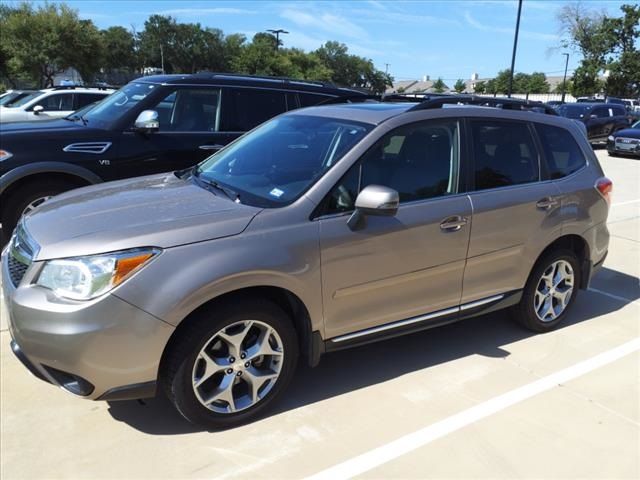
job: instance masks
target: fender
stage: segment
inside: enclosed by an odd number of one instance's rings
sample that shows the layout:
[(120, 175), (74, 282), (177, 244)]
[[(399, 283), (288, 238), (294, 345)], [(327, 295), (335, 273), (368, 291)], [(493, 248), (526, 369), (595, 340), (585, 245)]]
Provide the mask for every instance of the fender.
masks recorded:
[(102, 183), (103, 179), (91, 171), (83, 167), (74, 164), (62, 162), (36, 162), (15, 168), (0, 177), (0, 194), (17, 181), (28, 176), (43, 173), (64, 173), (78, 177), (86, 181), (91, 184)]

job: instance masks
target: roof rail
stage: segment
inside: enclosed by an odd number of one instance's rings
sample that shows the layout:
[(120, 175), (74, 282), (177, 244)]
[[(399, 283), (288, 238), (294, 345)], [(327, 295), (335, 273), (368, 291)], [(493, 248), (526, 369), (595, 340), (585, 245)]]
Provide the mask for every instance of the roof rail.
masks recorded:
[(111, 85), (97, 84), (89, 84), (87, 85), (61, 85), (52, 87), (53, 90), (72, 90), (78, 88), (92, 88), (100, 90), (114, 89)]
[(420, 103), (409, 110), (411, 111), (442, 108), (445, 105), (472, 105), (522, 111), (536, 111), (557, 116), (558, 114), (553, 108), (541, 102), (513, 98), (497, 97), (486, 97), (474, 95), (449, 95), (445, 96), (428, 96)]
[(203, 71), (193, 75), (195, 76), (206, 77), (211, 76), (219, 78), (236, 78), (251, 80), (272, 81), (286, 83), (294, 83), (306, 85), (320, 86), (325, 87), (338, 88), (336, 85), (330, 82), (300, 79), (280, 76), (255, 75), (235, 73), (229, 73), (209, 72)]

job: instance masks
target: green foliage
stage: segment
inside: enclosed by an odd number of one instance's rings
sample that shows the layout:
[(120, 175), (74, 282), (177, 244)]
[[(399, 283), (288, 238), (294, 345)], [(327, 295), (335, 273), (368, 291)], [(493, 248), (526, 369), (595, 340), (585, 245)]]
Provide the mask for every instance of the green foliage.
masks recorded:
[[(640, 33), (640, 5), (621, 5), (622, 17), (608, 17), (601, 13), (590, 10), (583, 4), (578, 3), (564, 6), (560, 11), (558, 17), (564, 36), (561, 46), (571, 48), (582, 56), (581, 64), (574, 72), (571, 88), (571, 93), (576, 96), (589, 95), (603, 91), (610, 95), (626, 97), (640, 95), (640, 54), (636, 46)], [(607, 69), (610, 73), (605, 83), (600, 80), (599, 75)]]
[(478, 94), (486, 93), (487, 91), (487, 86), (485, 81), (479, 81), (475, 83), (475, 87), (474, 89), (475, 93), (480, 93)]
[(199, 23), (181, 23), (171, 16), (151, 15), (145, 22), (143, 30), (139, 33), (117, 26), (100, 31), (88, 20), (80, 20), (76, 11), (64, 4), (46, 4), (35, 7), (28, 2), (15, 6), (0, 4), (0, 77), (13, 84), (50, 85), (56, 73), (70, 67), (76, 68), (87, 82), (99, 75), (116, 83), (123, 83), (140, 74), (145, 67), (164, 68), (166, 73), (194, 73), (200, 71), (231, 72), (263, 75), (284, 76), (303, 79), (331, 81), (339, 85), (367, 88), (382, 94), (392, 83), (392, 77), (375, 68), (371, 60), (350, 54), (346, 45), (336, 42), (328, 42), (312, 53), (293, 48), (278, 48), (276, 37), (268, 33), (257, 33), (249, 43), (243, 34), (226, 35), (219, 29), (202, 27)]
[(442, 79), (443, 78), (438, 78), (433, 84), (432, 86), (433, 92), (438, 93), (444, 93), (447, 88), (447, 86)]
[(457, 93), (461, 93), (465, 91), (466, 87), (466, 84), (464, 80), (462, 79), (458, 79), (454, 85), (454, 89)]
[(80, 20), (76, 12), (64, 4), (45, 4), (36, 9), (30, 3), (23, 3), (14, 8), (3, 8), (0, 14), (0, 43), (2, 47), (2, 54), (7, 60), (3, 62), (2, 73), (10, 80), (25, 76), (40, 87), (51, 86), (56, 72), (72, 67), (76, 68), (85, 79), (91, 80), (101, 67), (101, 37), (98, 30), (90, 20)]

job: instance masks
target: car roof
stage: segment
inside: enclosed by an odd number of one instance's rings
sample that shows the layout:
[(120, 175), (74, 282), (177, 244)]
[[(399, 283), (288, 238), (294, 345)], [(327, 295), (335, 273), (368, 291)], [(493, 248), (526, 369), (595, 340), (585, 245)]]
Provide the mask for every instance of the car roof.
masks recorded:
[(137, 78), (132, 82), (139, 82), (168, 85), (211, 85), (232, 86), (237, 85), (262, 88), (304, 91), (323, 93), (329, 93), (337, 95), (366, 95), (367, 92), (354, 88), (345, 88), (326, 82), (280, 77), (257, 76), (225, 73), (212, 73), (187, 74), (154, 75)]
[(308, 115), (347, 120), (377, 125), (391, 118), (416, 110), (431, 112), (433, 118), (453, 118), (462, 116), (471, 117), (486, 117), (519, 120), (566, 124), (568, 120), (564, 117), (527, 110), (511, 110), (490, 106), (443, 104), (439, 108), (419, 109), (420, 103), (412, 102), (372, 102), (368, 101), (361, 103), (353, 103), (322, 105), (290, 111), (287, 115)]

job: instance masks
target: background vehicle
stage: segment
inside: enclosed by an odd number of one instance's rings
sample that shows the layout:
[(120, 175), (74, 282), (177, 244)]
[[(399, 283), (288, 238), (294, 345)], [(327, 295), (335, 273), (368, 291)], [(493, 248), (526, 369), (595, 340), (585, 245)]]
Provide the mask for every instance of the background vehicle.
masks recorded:
[(0, 107), (0, 124), (12, 122), (41, 121), (56, 118), (64, 118), (76, 110), (82, 108), (88, 104), (98, 101), (111, 94), (115, 90), (67, 86), (61, 86), (37, 91), (10, 102)]
[(0, 106), (5, 106), (10, 104), (36, 92), (35, 90), (10, 90), (0, 95)]
[(608, 136), (618, 130), (628, 127), (630, 122), (627, 112), (623, 105), (602, 103), (575, 103), (573, 104), (566, 104), (557, 108), (558, 113), (562, 116), (576, 120), (582, 121), (586, 126), (588, 139), (592, 143), (599, 143), (606, 142)]
[(419, 103), (333, 105), (290, 112), (271, 120), (193, 169), (83, 188), (54, 198), (23, 218), (2, 260), (13, 352), (39, 377), (85, 398), (111, 400), (149, 396), (161, 387), (184, 417), (207, 428), (230, 427), (254, 419), (283, 394), (301, 356), (313, 366), (326, 353), (423, 329), (506, 308), (528, 329), (544, 333), (558, 327), (607, 255), (609, 236), (606, 224), (612, 182), (605, 177), (587, 140), (575, 123), (555, 115), (461, 105), (444, 108), (442, 98)]
[(627, 155), (640, 157), (640, 121), (637, 121), (629, 128), (618, 130), (608, 137), (607, 142), (608, 155)]
[[(2, 127), (2, 148), (6, 153), (0, 160), (0, 210), (3, 244), (7, 241), (20, 216), (49, 197), (80, 186), (118, 179), (187, 168), (197, 163), (264, 121), (286, 111), (341, 97), (362, 97), (364, 93), (348, 89), (341, 89), (327, 83), (265, 77), (251, 77), (236, 75), (199, 74), (193, 75), (153, 76), (134, 81), (83, 114), (52, 121), (8, 124)], [(74, 93), (66, 90), (53, 95)]]

